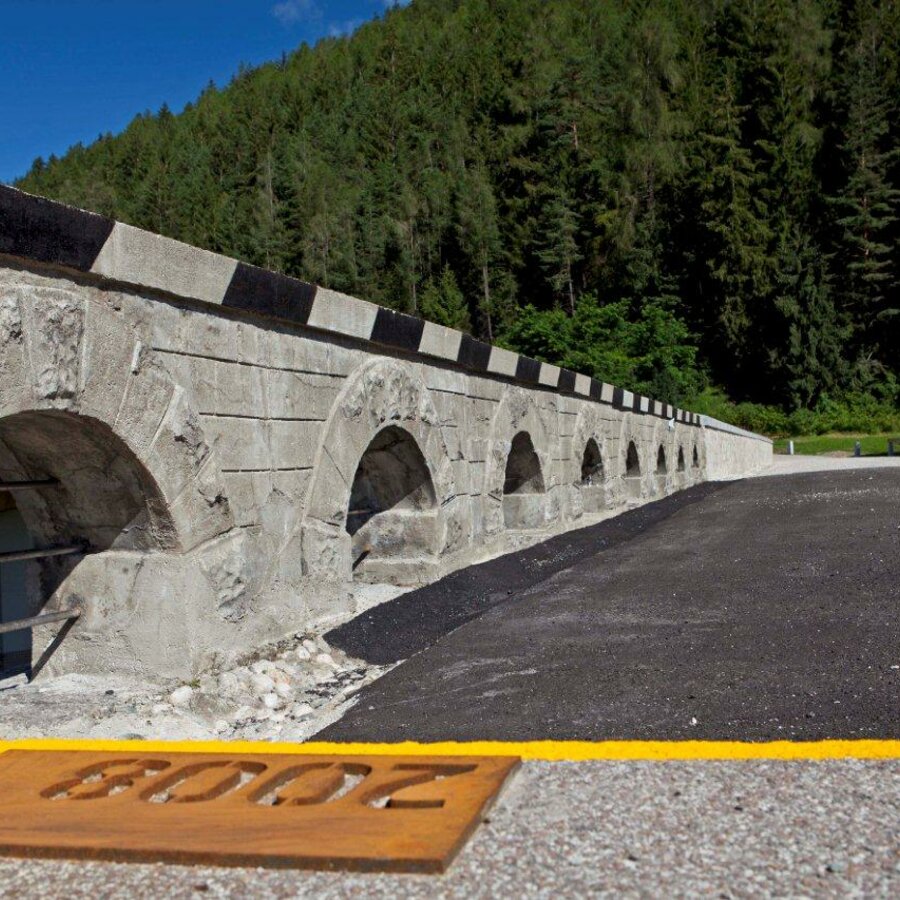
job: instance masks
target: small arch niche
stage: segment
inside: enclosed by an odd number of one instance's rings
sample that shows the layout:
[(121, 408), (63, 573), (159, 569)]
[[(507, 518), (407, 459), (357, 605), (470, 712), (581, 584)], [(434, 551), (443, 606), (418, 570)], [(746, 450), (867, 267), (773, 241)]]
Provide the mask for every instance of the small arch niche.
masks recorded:
[(584, 450), (581, 467), (581, 482), (582, 486), (595, 486), (602, 483), (604, 476), (603, 462), (599, 447), (595, 438), (590, 438), (587, 442)]
[(677, 461), (677, 471), (684, 472), (686, 468), (684, 450), (683, 446), (679, 446)]
[(633, 440), (628, 443), (626, 452), (624, 481), (627, 495), (633, 499), (639, 498), (641, 493), (641, 473), (640, 460), (635, 442)]
[(700, 463), (698, 450), (695, 445), (693, 449), (692, 460), (692, 468), (700, 468)]
[(583, 506), (585, 512), (591, 513), (598, 512), (605, 508), (605, 497), (604, 484), (605, 476), (602, 456), (597, 441), (591, 437), (587, 442), (583, 454), (581, 468), (581, 483)]
[(656, 487), (657, 493), (664, 493), (665, 491), (668, 472), (667, 458), (664, 446), (660, 445), (658, 448), (655, 473), (656, 479)]
[(544, 508), (542, 496), (545, 490), (545, 486), (541, 466), (530, 435), (526, 432), (518, 432), (513, 439), (506, 464), (503, 494), (503, 505), (504, 523), (508, 529), (520, 529), (540, 527), (544, 524)]
[[(376, 434), (361, 457), (352, 486), (345, 529), (350, 536), (354, 576), (362, 580), (396, 583), (415, 583), (409, 574), (419, 562), (430, 561), (435, 551), (436, 525), (436, 495), (431, 475), (423, 455), (412, 435), (397, 426), (389, 426)], [(402, 559), (403, 565), (395, 564)]]
[(667, 474), (667, 463), (665, 449), (661, 444), (658, 449), (657, 457), (656, 474), (664, 476)]

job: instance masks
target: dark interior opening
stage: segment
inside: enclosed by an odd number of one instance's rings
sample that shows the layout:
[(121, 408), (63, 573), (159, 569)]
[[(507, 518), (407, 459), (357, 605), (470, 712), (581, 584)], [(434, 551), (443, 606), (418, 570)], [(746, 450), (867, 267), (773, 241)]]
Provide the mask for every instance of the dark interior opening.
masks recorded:
[[(65, 554), (28, 560), (7, 560), (0, 562), (0, 621), (5, 623), (37, 615), (86, 553), (114, 549), (141, 550), (170, 548), (177, 543), (176, 533), (159, 490), (149, 473), (112, 429), (97, 420), (60, 411), (25, 411), (0, 419), (0, 484), (7, 486), (0, 489), (0, 552), (65, 548)], [(30, 670), (33, 633), (27, 629), (0, 635), (0, 678)]]
[(640, 478), (640, 463), (638, 453), (634, 441), (630, 441), (628, 445), (626, 457), (626, 465), (625, 478)]
[(692, 464), (694, 468), (699, 468), (700, 463), (699, 458), (698, 450), (696, 446), (693, 449)]
[(506, 465), (504, 487), (504, 495), (514, 494), (543, 493), (545, 489), (539, 459), (534, 448), (530, 435), (526, 432), (519, 432), (513, 439)]
[(374, 517), (388, 510), (425, 510), (435, 506), (435, 494), (431, 476), (424, 458), (414, 438), (407, 432), (397, 426), (388, 426), (375, 436), (361, 458), (352, 486), (346, 528), (349, 535), (354, 535)]
[(678, 450), (677, 467), (677, 471), (685, 471), (686, 466), (685, 463), (684, 449), (681, 445)]
[(597, 443), (594, 438), (590, 438), (586, 444), (583, 456), (581, 468), (581, 484), (585, 486), (598, 485), (602, 483), (604, 475), (603, 464), (601, 454)]
[(664, 447), (660, 445), (658, 450), (656, 472), (657, 475), (663, 475), (667, 474), (667, 461)]
[[(14, 561), (0, 564), (0, 622), (8, 622), (28, 617), (33, 614), (29, 600), (29, 578), (34, 576), (36, 565), (33, 561)], [(13, 493), (0, 490), (0, 552), (6, 552), (32, 549), (34, 544), (23, 519), (16, 505)], [(32, 634), (30, 630), (22, 630), (0, 635), (0, 678), (26, 673), (30, 670), (32, 655)]]

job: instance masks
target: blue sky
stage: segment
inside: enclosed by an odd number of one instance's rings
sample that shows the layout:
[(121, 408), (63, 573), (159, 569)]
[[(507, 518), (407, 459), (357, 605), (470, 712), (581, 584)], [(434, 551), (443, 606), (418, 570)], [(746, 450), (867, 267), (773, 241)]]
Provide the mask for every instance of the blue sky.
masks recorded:
[(25, 173), (36, 156), (62, 155), (74, 142), (91, 143), (100, 133), (121, 131), (136, 113), (158, 109), (164, 102), (177, 111), (198, 95), (211, 78), (220, 86), (228, 81), (242, 62), (253, 65), (281, 57), (282, 52), (325, 36), (348, 33), (392, 4), (391, 0), (0, 0), (0, 182), (8, 182)]

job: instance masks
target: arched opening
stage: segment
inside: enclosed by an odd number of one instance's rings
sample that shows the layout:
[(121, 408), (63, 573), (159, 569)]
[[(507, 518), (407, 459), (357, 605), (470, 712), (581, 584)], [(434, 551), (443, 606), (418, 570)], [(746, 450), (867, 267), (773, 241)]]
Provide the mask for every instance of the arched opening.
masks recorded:
[(665, 449), (663, 445), (659, 445), (658, 449), (655, 473), (656, 477), (656, 491), (661, 494), (665, 492), (668, 473), (667, 459)]
[[(429, 468), (413, 436), (397, 426), (389, 426), (376, 434), (361, 457), (352, 485), (345, 529), (351, 537), (351, 550), (355, 577), (364, 580), (406, 583), (406, 576), (397, 575), (401, 568), (409, 568), (408, 562), (434, 556), (436, 534), (436, 495)], [(402, 560), (405, 566), (397, 567), (397, 560)]]
[(683, 446), (679, 446), (677, 461), (677, 471), (684, 472), (686, 468), (684, 450)]
[(592, 486), (601, 484), (603, 480), (604, 474), (602, 457), (597, 443), (594, 438), (590, 438), (585, 447), (582, 460), (581, 471), (581, 484), (584, 486)]
[[(43, 555), (27, 560), (0, 558), (0, 621), (6, 623), (40, 614), (43, 607), (85, 555), (110, 549), (143, 550), (170, 548), (177, 543), (175, 530), (157, 486), (144, 466), (110, 428), (97, 420), (59, 411), (27, 411), (0, 419), (0, 554), (24, 550), (59, 551), (59, 555)], [(0, 677), (29, 669), (31, 662), (31, 631), (19, 630), (0, 636)]]
[(604, 486), (605, 476), (602, 456), (596, 440), (592, 437), (587, 441), (582, 458), (581, 471), (581, 483), (583, 507), (584, 511), (588, 513), (601, 512), (605, 507), (605, 493)]
[(665, 450), (663, 445), (659, 445), (657, 456), (656, 474), (665, 476), (667, 473), (667, 463)]
[(634, 441), (629, 441), (626, 453), (624, 481), (627, 495), (631, 498), (636, 499), (640, 497), (641, 489), (641, 470), (638, 452)]
[(529, 434), (523, 431), (516, 434), (512, 442), (505, 469), (503, 506), (504, 522), (507, 528), (516, 529), (539, 527), (544, 524), (544, 511), (542, 498), (545, 488), (540, 462)]
[(698, 450), (695, 445), (693, 449), (692, 462), (692, 468), (700, 468), (700, 463)]

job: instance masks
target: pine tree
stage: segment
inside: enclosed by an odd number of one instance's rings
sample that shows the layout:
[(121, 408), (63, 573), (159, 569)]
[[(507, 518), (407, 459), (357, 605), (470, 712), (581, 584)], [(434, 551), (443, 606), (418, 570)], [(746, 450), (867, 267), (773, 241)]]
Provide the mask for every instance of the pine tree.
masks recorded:
[(888, 94), (887, 64), (883, 15), (879, 4), (861, 0), (855, 8), (852, 37), (843, 51), (839, 88), (846, 117), (840, 146), (847, 175), (843, 188), (833, 202), (838, 213), (839, 239), (835, 256), (842, 275), (840, 282), (843, 305), (856, 323), (857, 348), (861, 359), (870, 364), (883, 356), (886, 320), (900, 316), (897, 275), (894, 268), (892, 238), (896, 238), (900, 192), (891, 182), (891, 169), (900, 156), (900, 151), (891, 143), (890, 120), (900, 112), (898, 100)]
[(708, 270), (709, 284), (709, 301), (715, 321), (714, 333), (721, 342), (720, 349), (740, 369), (758, 349), (758, 340), (754, 333), (754, 301), (768, 293), (771, 275), (768, 253), (771, 236), (766, 209), (760, 197), (760, 176), (751, 151), (743, 141), (744, 109), (737, 104), (736, 67), (729, 61), (725, 65), (712, 99), (709, 127), (700, 137), (697, 155), (697, 191), (700, 197), (701, 227), (699, 252)]
[(830, 281), (822, 255), (803, 234), (796, 231), (779, 243), (779, 262), (774, 304), (784, 321), (775, 333), (781, 338), (770, 346), (770, 376), (777, 396), (785, 397), (788, 405), (795, 409), (812, 407), (841, 381), (846, 365), (843, 355), (843, 344), (849, 333), (836, 309), (832, 298)]
[(460, 182), (457, 198), (457, 229), (460, 243), (477, 274), (480, 285), (479, 311), (483, 322), (483, 334), (490, 343), (494, 341), (494, 301), (491, 294), (493, 269), (498, 260), (500, 245), (500, 232), (497, 217), (497, 208), (493, 191), (485, 165), (479, 162), (467, 168)]
[(457, 283), (455, 275), (449, 266), (445, 265), (439, 278), (430, 278), (426, 283), (420, 297), (420, 312), (426, 319), (448, 327), (467, 332), (471, 330), (471, 325), (468, 308), (464, 296)]
[(563, 193), (553, 192), (545, 207), (545, 216), (542, 224), (545, 237), (537, 254), (555, 296), (563, 300), (570, 315), (574, 315), (576, 302), (574, 266), (582, 259), (577, 239), (578, 225), (571, 201)]

